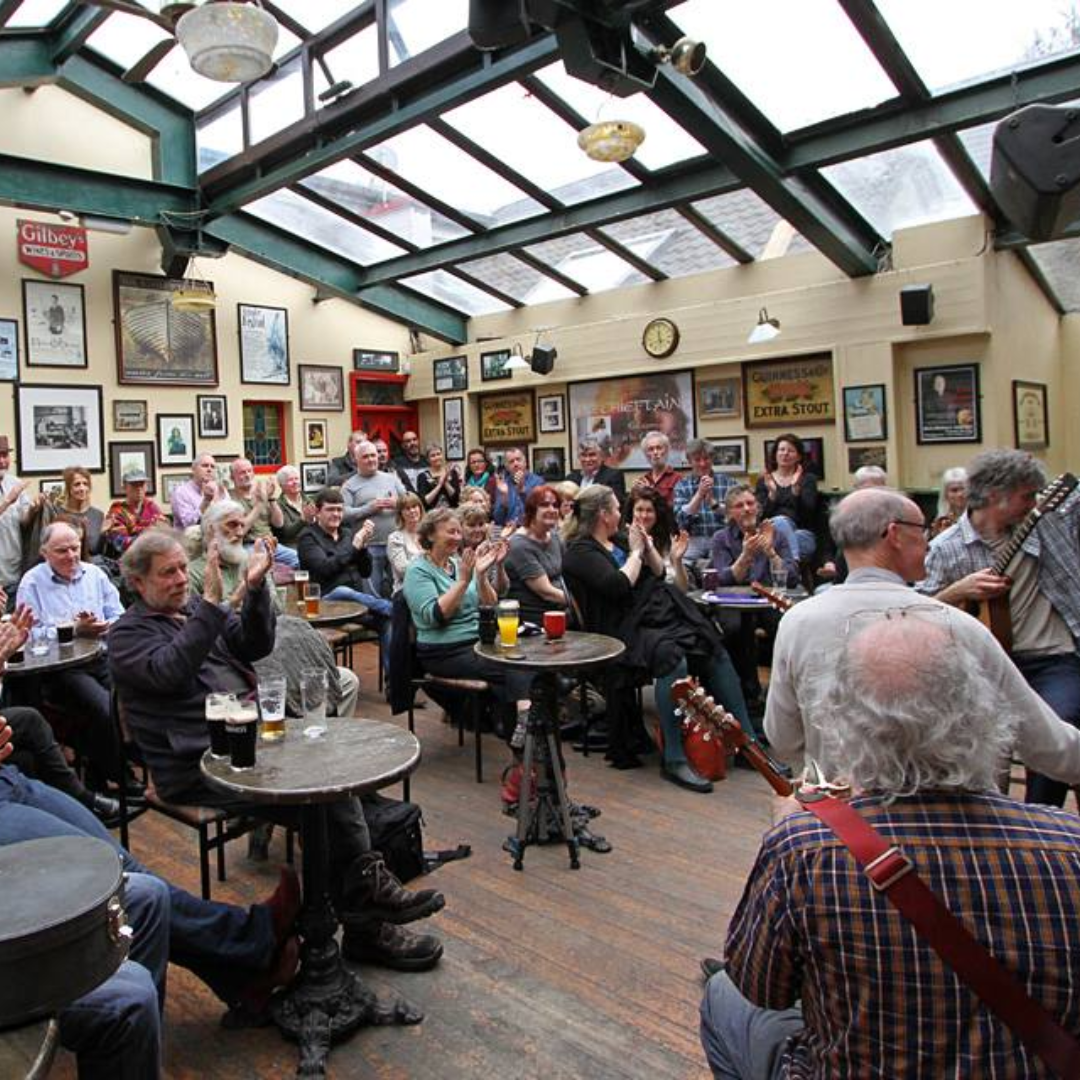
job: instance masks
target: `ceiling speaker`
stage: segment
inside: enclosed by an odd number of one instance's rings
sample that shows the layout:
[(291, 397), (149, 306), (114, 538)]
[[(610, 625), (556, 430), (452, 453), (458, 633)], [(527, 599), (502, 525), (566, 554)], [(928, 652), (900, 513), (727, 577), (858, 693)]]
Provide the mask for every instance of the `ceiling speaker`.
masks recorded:
[(553, 346), (538, 345), (533, 348), (530, 360), (530, 368), (537, 374), (546, 375), (551, 373), (557, 354), (557, 349)]
[(487, 51), (511, 47), (528, 41), (531, 33), (529, 18), (523, 0), (470, 0), (468, 30), (473, 43), (478, 49)]
[(915, 285), (902, 288), (900, 292), (900, 299), (902, 324), (906, 326), (913, 325), (928, 325), (932, 321), (934, 313), (934, 298), (932, 285)]

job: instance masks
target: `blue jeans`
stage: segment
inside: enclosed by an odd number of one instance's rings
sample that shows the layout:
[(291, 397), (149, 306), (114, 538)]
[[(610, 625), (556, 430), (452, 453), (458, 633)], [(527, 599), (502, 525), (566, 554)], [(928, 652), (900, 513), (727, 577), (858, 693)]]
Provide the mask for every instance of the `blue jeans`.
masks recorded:
[(781, 1052), (787, 1040), (805, 1027), (801, 1009), (768, 1010), (754, 1005), (743, 996), (724, 971), (720, 971), (709, 979), (700, 1008), (700, 1037), (707, 1060), (715, 1080), (781, 1080), (785, 1073)]
[[(299, 556), (296, 550), (290, 547), (279, 545), (275, 548), (274, 557), (275, 562), (295, 570), (300, 568)], [(245, 550), (249, 552), (253, 550), (254, 545), (250, 543), (244, 545)]]
[(789, 518), (784, 515), (777, 515), (771, 519), (776, 530), (787, 537), (791, 549), (800, 560), (810, 559), (816, 552), (817, 544), (815, 534), (810, 530), (796, 528), (795, 523)]
[[(1013, 659), (1021, 673), (1029, 684), (1060, 718), (1074, 727), (1080, 727), (1080, 658), (1074, 653), (1049, 656), (1040, 656), (1029, 654), (1014, 654)], [(1070, 786), (1029, 770), (1026, 795), (1026, 802), (1062, 807)]]
[(386, 544), (369, 544), (366, 548), (371, 558), (372, 568), (369, 580), (373, 592), (377, 597), (389, 598), (392, 587), (392, 574), (388, 559)]
[(368, 608), (371, 615), (362, 617), (361, 621), (379, 633), (384, 669), (388, 669), (390, 653), (391, 619), (392, 606), (391, 601), (345, 586), (338, 586), (325, 595), (324, 600), (350, 600), (363, 604)]

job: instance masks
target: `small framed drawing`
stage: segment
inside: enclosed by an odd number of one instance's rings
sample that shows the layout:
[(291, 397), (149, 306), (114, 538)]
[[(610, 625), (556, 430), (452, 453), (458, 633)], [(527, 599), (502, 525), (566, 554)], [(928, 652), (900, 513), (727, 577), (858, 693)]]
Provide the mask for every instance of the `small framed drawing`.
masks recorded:
[(154, 480), (154, 445), (152, 441), (121, 442), (111, 441), (109, 445), (109, 464), (110, 490), (112, 498), (120, 498), (125, 495), (124, 476), (136, 469), (147, 476), (146, 494), (154, 495), (156, 491)]
[(15, 385), (17, 450), (20, 475), (56, 475), (68, 466), (80, 464), (92, 472), (103, 472), (105, 467), (102, 390), (101, 386), (44, 385), (23, 383)]
[(386, 350), (353, 349), (353, 369), (359, 371), (375, 371), (395, 373), (399, 371), (400, 363), (399, 352)]
[(300, 408), (304, 410), (345, 411), (343, 373), (342, 368), (328, 365), (312, 365), (298, 364)]
[(232, 463), (239, 456), (235, 454), (215, 454), (215, 478), (218, 485), (224, 491), (231, 491), (233, 486), (231, 468)]
[(542, 434), (559, 433), (566, 431), (565, 410), (566, 404), (564, 395), (558, 394), (538, 397), (539, 432)]
[(88, 368), (84, 290), (82, 285), (23, 279), (23, 304), (27, 351), (26, 366)]
[(981, 406), (979, 386), (979, 364), (969, 363), (914, 369), (916, 397), (917, 444), (958, 443), (976, 443), (981, 441)]
[(886, 388), (884, 384), (871, 384), (843, 388), (843, 402), (845, 439), (848, 443), (867, 442), (881, 442), (887, 438)]
[(848, 472), (854, 474), (858, 469), (869, 466), (875, 466), (887, 472), (887, 446), (869, 446), (849, 447), (847, 451), (848, 461)]
[(314, 493), (326, 486), (329, 478), (329, 462), (302, 462), (301, 470), (302, 489), (304, 493)]
[(742, 381), (740, 375), (717, 379), (697, 381), (698, 413), (702, 419), (742, 418)]
[(320, 457), (327, 455), (327, 421), (323, 419), (304, 419), (305, 449), (307, 454)]
[(434, 389), (436, 393), (461, 392), (468, 390), (468, 372), (467, 359), (464, 355), (442, 359), (433, 360)]
[(0, 381), (16, 381), (18, 377), (18, 352), (19, 344), (17, 320), (4, 318), (0, 322)]
[(241, 382), (268, 385), (288, 385), (290, 381), (288, 331), (288, 314), (287, 309), (238, 303), (238, 320), (241, 374)]
[(566, 478), (566, 453), (564, 447), (532, 447), (532, 471), (540, 476), (548, 483), (558, 482)]
[(506, 367), (511, 355), (511, 350), (505, 349), (480, 354), (481, 365), (481, 381), (491, 381), (512, 379), (514, 373)]
[(148, 430), (148, 409), (146, 400), (113, 400), (112, 407), (113, 429), (117, 432), (143, 432)]
[(162, 466), (181, 465), (189, 465), (194, 461), (195, 422), (193, 414), (157, 414), (157, 440), (158, 460)]
[(223, 395), (197, 395), (198, 435), (200, 439), (207, 438), (226, 438), (228, 434), (228, 416), (227, 397)]
[(171, 503), (171, 500), (174, 490), (192, 478), (189, 473), (175, 473), (161, 475), (161, 492), (163, 509), (167, 509), (167, 504)]
[(748, 438), (743, 435), (734, 437), (714, 438), (710, 440), (713, 447), (713, 455), (714, 467), (718, 473), (743, 474), (748, 472)]
[(1013, 407), (1016, 448), (1027, 451), (1038, 451), (1046, 449), (1049, 445), (1049, 433), (1047, 388), (1046, 384), (1014, 380), (1012, 384), (1013, 390)]
[(444, 450), (447, 461), (462, 461), (466, 458), (463, 407), (463, 399), (459, 397), (443, 399), (442, 405), (443, 423), (443, 436)]
[(65, 489), (63, 478), (44, 478), (39, 481), (40, 493), (49, 501), (58, 501), (64, 498)]

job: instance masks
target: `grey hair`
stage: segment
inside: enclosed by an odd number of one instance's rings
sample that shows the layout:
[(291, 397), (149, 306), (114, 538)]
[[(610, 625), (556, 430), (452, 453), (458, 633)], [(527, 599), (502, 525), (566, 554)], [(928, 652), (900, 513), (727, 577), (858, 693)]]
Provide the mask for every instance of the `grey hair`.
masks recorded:
[(995, 449), (979, 453), (968, 465), (968, 505), (972, 510), (984, 507), (990, 503), (993, 493), (1006, 494), (1020, 488), (1030, 486), (1040, 488), (1046, 485), (1046, 474), (1041, 464), (1027, 452), (1013, 449)]
[(78, 529), (69, 522), (62, 520), (55, 520), (49, 524), (42, 530), (40, 538), (40, 549), (44, 550), (60, 527), (70, 530), (75, 536), (81, 540), (81, 535)]
[(601, 513), (605, 507), (615, 496), (611, 488), (605, 485), (595, 484), (578, 493), (575, 499), (575, 508), (563, 535), (567, 542), (578, 536), (591, 536)]
[(714, 449), (711, 443), (705, 439), (696, 438), (689, 441), (687, 445), (686, 452), (688, 458), (700, 454), (705, 454), (712, 457)]
[(227, 515), (237, 513), (241, 515), (245, 514), (243, 506), (234, 500), (226, 498), (214, 502), (203, 514), (200, 523), (202, 537), (204, 548), (211, 538), (212, 531), (216, 529), (220, 521)]
[(737, 483), (729, 488), (724, 498), (725, 507), (729, 512), (735, 500), (746, 493), (756, 494), (752, 488), (745, 484)]
[(128, 586), (134, 588), (135, 579), (148, 576), (154, 557), (170, 553), (175, 547), (184, 550), (183, 535), (175, 529), (155, 527), (140, 534), (132, 543), (120, 560), (123, 577)]
[(658, 440), (662, 441), (663, 445), (666, 450), (670, 449), (670, 440), (668, 436), (659, 430), (653, 430), (646, 433), (642, 439), (640, 444), (643, 452), (649, 442)]
[(811, 713), (828, 718), (821, 728), (825, 761), (839, 764), (855, 790), (883, 793), (891, 798), (924, 790), (995, 791), (1001, 767), (1008, 759), (1014, 741), (1015, 715), (1002, 707), (999, 690), (984, 669), (967, 662), (953, 635), (951, 621), (963, 617), (938, 604), (867, 613), (868, 621), (846, 642), (837, 664), (829, 666), (810, 693), (815, 699)]
[(426, 513), (419, 524), (417, 532), (417, 541), (425, 551), (431, 550), (436, 529), (441, 524), (449, 520), (459, 520), (457, 511), (446, 507), (440, 507)]
[(857, 550), (870, 548), (880, 542), (889, 524), (902, 518), (905, 511), (912, 504), (909, 498), (896, 490), (885, 487), (872, 487), (859, 490), (848, 495), (833, 508), (829, 522), (832, 535), (837, 544), (845, 550)]
[(946, 488), (951, 485), (962, 482), (966, 484), (968, 480), (967, 470), (962, 466), (947, 468), (942, 474), (936, 513), (940, 517), (949, 514), (950, 510), (946, 495)]
[(866, 487), (887, 485), (887, 475), (884, 469), (876, 465), (865, 465), (859, 467), (854, 474), (854, 489), (860, 489)]
[(282, 486), (286, 478), (294, 474), (299, 477), (301, 475), (298, 469), (292, 465), (287, 464), (280, 467), (275, 474), (275, 478), (278, 485)]
[(436, 442), (431, 442), (424, 448), (424, 456), (428, 457), (434, 449), (445, 456), (445, 452), (443, 446)]
[(578, 443), (578, 451), (593, 449), (602, 453), (602, 447), (599, 439), (594, 436), (586, 435), (581, 438)]

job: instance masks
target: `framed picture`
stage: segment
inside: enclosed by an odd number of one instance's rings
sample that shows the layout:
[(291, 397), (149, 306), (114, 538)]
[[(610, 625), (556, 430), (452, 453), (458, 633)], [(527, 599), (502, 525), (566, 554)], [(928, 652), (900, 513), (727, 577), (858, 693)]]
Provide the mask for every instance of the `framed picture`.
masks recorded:
[(305, 450), (307, 454), (315, 456), (326, 456), (328, 443), (327, 426), (327, 421), (322, 419), (304, 419)]
[(102, 390), (99, 385), (88, 386), (16, 384), (16, 424), (19, 473), (23, 475), (56, 475), (71, 465), (81, 465), (93, 472), (103, 472), (105, 467)]
[(163, 509), (167, 509), (167, 504), (171, 503), (172, 496), (177, 487), (183, 484), (191, 478), (189, 473), (175, 473), (161, 475), (161, 492)]
[[(813, 473), (817, 478), (819, 482), (825, 480), (824, 447), (824, 440), (820, 437), (801, 437), (805, 453), (804, 465), (807, 472)], [(765, 463), (769, 462), (774, 449), (776, 440), (771, 439), (764, 442), (764, 459)]]
[(326, 486), (329, 478), (329, 462), (302, 462), (301, 469), (302, 491), (311, 494)]
[(879, 467), (887, 472), (887, 446), (861, 446), (848, 448), (847, 452), (848, 462), (848, 472), (853, 474), (860, 468), (867, 466), (875, 466)]
[(541, 434), (560, 433), (566, 431), (566, 400), (563, 394), (543, 396), (538, 397), (538, 416), (539, 430)]
[(491, 381), (512, 379), (514, 373), (505, 367), (512, 354), (510, 349), (505, 349), (481, 354), (480, 358), (481, 364), (481, 381)]
[(1014, 380), (1012, 384), (1013, 390), (1013, 408), (1016, 448), (1028, 451), (1038, 451), (1046, 449), (1049, 445), (1049, 432), (1047, 388), (1045, 384)]
[(84, 290), (82, 285), (22, 279), (24, 322), (27, 348), (26, 363), (28, 367), (55, 367), (88, 368)]
[(548, 483), (558, 482), (566, 478), (566, 453), (563, 447), (532, 447), (532, 471), (542, 477)]
[(845, 387), (843, 393), (844, 427), (845, 439), (848, 443), (881, 441), (887, 438), (886, 388), (884, 384), (870, 384), (866, 385)]
[(64, 482), (62, 478), (49, 478), (39, 480), (39, 487), (41, 494), (51, 501), (55, 501), (64, 498)]
[(360, 371), (376, 371), (396, 373), (400, 368), (400, 357), (397, 351), (381, 350), (353, 349), (353, 369)]
[(457, 392), (462, 392), (468, 389), (468, 368), (466, 356), (457, 356), (433, 360), (434, 388), (436, 393)]
[(740, 375), (723, 378), (697, 381), (698, 415), (703, 419), (742, 418), (742, 381)]
[(226, 438), (228, 434), (228, 412), (227, 397), (223, 395), (197, 395), (198, 435), (200, 439), (207, 438)]
[(501, 449), (489, 449), (485, 447), (485, 452), (490, 462), (493, 469), (505, 468), (505, 450)]
[(195, 422), (193, 414), (158, 414), (156, 419), (157, 425), (157, 446), (158, 460), (162, 466), (177, 465), (190, 465), (194, 460), (195, 436)]
[(918, 444), (961, 443), (976, 443), (981, 441), (981, 426), (979, 380), (979, 364), (971, 363), (914, 369), (916, 399), (916, 434)]
[(311, 365), (299, 364), (298, 368), (300, 403), (300, 408), (304, 410), (345, 411), (343, 370), (339, 367), (328, 365)]
[(242, 383), (277, 385), (288, 385), (290, 380), (288, 329), (288, 314), (286, 309), (237, 303), (241, 378)]
[(0, 381), (16, 381), (18, 377), (18, 352), (19, 348), (18, 321), (14, 319), (1, 318), (0, 323)]
[(530, 389), (481, 395), (479, 399), (480, 417), (480, 440), (483, 445), (496, 445), (511, 446), (532, 443), (536, 438), (535, 405), (534, 392)]
[(745, 435), (735, 437), (713, 438), (709, 440), (713, 447), (713, 460), (716, 471), (721, 473), (744, 474), (748, 472), (748, 439)]
[[(214, 386), (218, 384), (215, 310), (194, 312), (175, 309), (172, 302), (173, 295), (191, 283), (159, 276), (113, 271), (118, 380), (122, 385), (187, 385)], [(199, 282), (204, 286), (212, 291), (211, 283)]]
[[(574, 383), (569, 386), (570, 432), (574, 448), (584, 436), (596, 436), (604, 452), (604, 464), (615, 468), (645, 470), (651, 467), (640, 448), (643, 436), (654, 429), (668, 435), (671, 445), (669, 463), (677, 468), (687, 465), (686, 444), (696, 436), (693, 377), (691, 371), (675, 371)], [(576, 457), (571, 466), (577, 467)]]
[(119, 441), (109, 441), (109, 460), (110, 492), (113, 498), (121, 498), (125, 494), (123, 476), (132, 469), (139, 468), (149, 477), (146, 490), (148, 495), (155, 495), (154, 445), (152, 441), (123, 442)]
[(444, 450), (447, 461), (464, 461), (466, 456), (464, 425), (464, 402), (461, 397), (443, 399), (442, 404), (443, 436)]
[(215, 459), (215, 479), (220, 488), (227, 491), (231, 491), (233, 486), (232, 481), (231, 468), (232, 462), (236, 460), (239, 455), (234, 454), (222, 455), (214, 455)]
[(835, 410), (832, 357), (829, 352), (798, 357), (743, 364), (745, 423), (748, 428), (779, 427), (789, 428), (810, 423), (835, 423)]
[(146, 400), (113, 400), (112, 407), (113, 430), (119, 432), (142, 432), (148, 430), (148, 409)]

